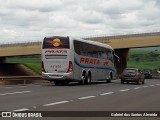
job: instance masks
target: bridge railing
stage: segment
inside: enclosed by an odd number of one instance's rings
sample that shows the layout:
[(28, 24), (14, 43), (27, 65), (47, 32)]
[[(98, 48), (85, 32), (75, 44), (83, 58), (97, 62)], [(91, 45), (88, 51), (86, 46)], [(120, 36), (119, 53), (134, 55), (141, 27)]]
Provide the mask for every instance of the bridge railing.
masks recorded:
[[(108, 42), (106, 41), (113, 39), (111, 40), (118, 39), (129, 38), (133, 37), (137, 37), (152, 36), (160, 36), (160, 32), (152, 32), (148, 33), (136, 33), (132, 34), (116, 35), (101, 35), (97, 36), (99, 35), (95, 36), (95, 35), (93, 36), (79, 37), (87, 40), (94, 40), (92, 41), (103, 40), (104, 42)], [(42, 41), (38, 41), (38, 40), (36, 41), (23, 42), (17, 41), (19, 42), (14, 42), (0, 43), (0, 47), (10, 47), (14, 46), (13, 47), (17, 46), (21, 46), (36, 45), (41, 45), (42, 43)]]
[(99, 35), (95, 36), (91, 36), (83, 37), (82, 38), (87, 40), (92, 39), (90, 40), (96, 41), (96, 39), (105, 39), (103, 40), (107, 39), (105, 40), (110, 39), (121, 39), (126, 38), (137, 37), (152, 36), (160, 36), (160, 32), (152, 32), (150, 33), (137, 33), (131, 34), (117, 35), (105, 35), (97, 36)]
[(12, 43), (14, 42), (8, 43), (2, 43), (1, 42), (0, 47), (9, 47), (22, 46), (35, 45), (41, 45), (42, 42), (40, 41), (32, 41), (28, 42), (16, 42)]

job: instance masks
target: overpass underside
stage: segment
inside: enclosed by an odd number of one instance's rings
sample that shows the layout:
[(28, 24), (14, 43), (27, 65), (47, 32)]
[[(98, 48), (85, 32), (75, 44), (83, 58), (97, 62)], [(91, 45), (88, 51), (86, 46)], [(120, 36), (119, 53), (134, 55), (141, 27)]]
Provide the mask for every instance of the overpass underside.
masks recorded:
[(120, 59), (120, 60), (118, 63), (117, 61), (115, 65), (116, 67), (118, 76), (119, 75), (120, 75), (124, 69), (125, 68), (127, 67), (127, 64), (129, 52), (129, 48), (125, 48), (127, 49), (116, 49), (115, 51), (116, 55), (118, 55)]

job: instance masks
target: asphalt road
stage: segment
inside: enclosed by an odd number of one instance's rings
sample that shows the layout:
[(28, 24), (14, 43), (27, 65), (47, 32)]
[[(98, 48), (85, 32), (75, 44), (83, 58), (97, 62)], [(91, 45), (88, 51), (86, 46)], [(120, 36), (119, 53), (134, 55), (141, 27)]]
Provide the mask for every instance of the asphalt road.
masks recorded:
[[(96, 118), (96, 111), (154, 111), (160, 111), (160, 79), (146, 79), (145, 83), (144, 85), (140, 84), (138, 85), (133, 83), (129, 84), (120, 84), (120, 80), (115, 80), (111, 83), (107, 83), (99, 82), (93, 83), (90, 85), (79, 85), (75, 83), (71, 84), (67, 86), (43, 85), (30, 85), (22, 86), (24, 85), (10, 86), (0, 86), (0, 111), (39, 111), (67, 111), (74, 116), (77, 117), (88, 115), (85, 119), (89, 119), (91, 117), (94, 119), (98, 118), (98, 115)], [(54, 117), (54, 119), (66, 119), (70, 120), (74, 118), (65, 117), (66, 113), (64, 112), (60, 112), (56, 114), (59, 114), (58, 118)], [(82, 114), (83, 112), (76, 113), (75, 111), (89, 111)], [(55, 112), (47, 112), (54, 116)], [(119, 119), (123, 117), (113, 117), (115, 119)], [(99, 115), (105, 119), (107, 117)], [(59, 118), (61, 114), (63, 118)], [(153, 119), (160, 119), (157, 117)], [(141, 119), (145, 119), (143, 116)], [(152, 116), (151, 120), (154, 118)], [(51, 117), (47, 119), (52, 119)]]

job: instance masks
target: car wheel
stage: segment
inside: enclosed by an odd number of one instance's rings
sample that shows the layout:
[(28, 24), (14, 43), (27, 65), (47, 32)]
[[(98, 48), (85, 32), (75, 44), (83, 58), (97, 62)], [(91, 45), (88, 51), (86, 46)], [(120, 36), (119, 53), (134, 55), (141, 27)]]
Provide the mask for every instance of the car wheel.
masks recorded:
[(124, 82), (125, 81), (121, 80), (121, 84), (124, 84)]

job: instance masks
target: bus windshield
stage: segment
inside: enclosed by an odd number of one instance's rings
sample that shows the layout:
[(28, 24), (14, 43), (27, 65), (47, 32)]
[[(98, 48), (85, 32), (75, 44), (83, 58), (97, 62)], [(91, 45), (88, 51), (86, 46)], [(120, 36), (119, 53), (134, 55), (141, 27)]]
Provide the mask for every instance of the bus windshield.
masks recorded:
[(43, 43), (43, 49), (69, 49), (70, 48), (69, 41), (69, 37), (59, 37), (53, 36), (55, 37), (46, 38), (48, 37), (44, 38)]

